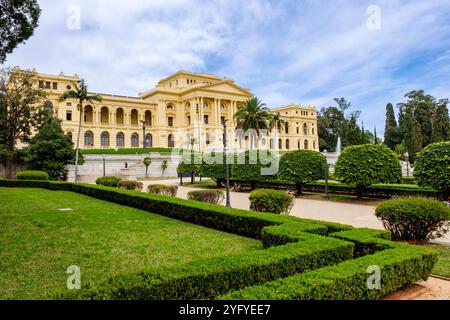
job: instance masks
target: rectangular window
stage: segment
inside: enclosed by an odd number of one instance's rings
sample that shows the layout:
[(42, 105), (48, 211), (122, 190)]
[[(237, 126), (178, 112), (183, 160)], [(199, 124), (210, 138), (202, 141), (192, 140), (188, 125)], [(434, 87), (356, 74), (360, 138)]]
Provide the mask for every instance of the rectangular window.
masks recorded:
[(39, 87), (40, 89), (44, 89), (44, 81), (39, 81)]
[(191, 124), (191, 116), (189, 116), (187, 117), (188, 121), (188, 125), (190, 126)]
[(72, 112), (73, 111), (70, 110), (66, 111), (66, 121), (72, 121)]
[(71, 102), (67, 102), (66, 105), (67, 106), (72, 106), (72, 103)]
[(58, 84), (55, 82), (53, 82), (53, 90), (57, 90), (58, 88)]
[(299, 134), (299, 128), (297, 126), (297, 130), (296, 128), (297, 131), (297, 134)]
[(46, 82), (46, 89), (50, 89), (51, 87), (51, 83), (50, 82)]
[(209, 116), (208, 115), (204, 115), (204, 124), (209, 124)]
[(173, 117), (168, 117), (168, 125), (169, 127), (173, 127)]

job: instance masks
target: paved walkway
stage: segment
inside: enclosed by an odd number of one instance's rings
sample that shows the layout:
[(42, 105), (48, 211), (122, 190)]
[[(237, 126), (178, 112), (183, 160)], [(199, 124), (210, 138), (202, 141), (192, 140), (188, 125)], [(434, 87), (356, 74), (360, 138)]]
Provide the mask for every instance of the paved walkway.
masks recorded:
[[(357, 227), (364, 227), (383, 230), (384, 228), (381, 222), (375, 216), (375, 206), (344, 203), (330, 201), (316, 200), (297, 198), (294, 205), (291, 215), (303, 218), (342, 223)], [(243, 209), (248, 210), (250, 206), (248, 193), (240, 192), (231, 192), (231, 204), (233, 208)], [(179, 186), (177, 197), (186, 199), (188, 191), (196, 190), (200, 190), (197, 188)], [(145, 182), (144, 191), (148, 184), (158, 184), (156, 183), (179, 185), (179, 180), (165, 180), (161, 181), (155, 181)], [(450, 231), (444, 238), (438, 239), (437, 242), (450, 245)]]

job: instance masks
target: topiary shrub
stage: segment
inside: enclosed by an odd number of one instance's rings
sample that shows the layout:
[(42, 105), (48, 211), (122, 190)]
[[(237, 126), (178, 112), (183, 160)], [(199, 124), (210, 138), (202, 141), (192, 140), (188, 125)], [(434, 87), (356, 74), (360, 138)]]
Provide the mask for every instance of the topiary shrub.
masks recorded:
[(278, 214), (289, 214), (293, 206), (294, 202), (294, 196), (290, 195), (283, 191), (274, 190), (270, 189), (259, 189), (261, 190), (256, 190), (251, 193), (249, 198), (250, 202), (250, 209), (259, 212), (264, 212)]
[(122, 180), (124, 181), (120, 181), (117, 185), (117, 187), (121, 188), (121, 189), (138, 191), (142, 191), (143, 187), (143, 183), (138, 181), (132, 181)]
[(178, 187), (176, 186), (170, 185), (156, 184), (152, 184), (154, 185), (149, 185), (147, 188), (147, 192), (152, 194), (156, 194), (160, 195), (169, 196), (175, 197), (177, 193)]
[(393, 240), (410, 240), (425, 241), (442, 237), (449, 230), (450, 210), (445, 204), (437, 200), (426, 198), (413, 197), (409, 198), (401, 198), (389, 200), (382, 203), (376, 208), (376, 216), (382, 221), (385, 228), (391, 232)]
[(49, 176), (48, 173), (41, 171), (33, 171), (29, 170), (27, 171), (21, 171), (17, 172), (16, 177), (19, 180), (42, 181), (44, 181), (49, 180)]
[(324, 178), (326, 167), (324, 156), (318, 152), (307, 150), (299, 150), (297, 151), (289, 152), (283, 155), (280, 160), (280, 164), (278, 176), (278, 179), (295, 183), (298, 193), (301, 193), (303, 184), (315, 181)]
[(442, 142), (428, 145), (428, 146), (418, 153), (415, 164), (414, 171), (414, 176), (420, 186), (432, 187), (441, 191), (446, 200), (450, 195), (450, 142)]
[(218, 205), (222, 203), (225, 197), (224, 194), (225, 193), (221, 190), (195, 190), (197, 191), (192, 191), (188, 193), (188, 200), (192, 200), (209, 203)]
[(195, 174), (199, 172), (199, 170), (201, 162), (201, 158), (200, 154), (191, 151), (187, 154), (183, 154), (183, 155), (180, 160), (179, 164), (177, 168), (177, 173), (181, 175), (181, 177), (185, 174), (190, 174), (191, 178), (191, 184), (195, 184)]
[(97, 185), (101, 185), (111, 187), (117, 187), (119, 182), (121, 181), (121, 179), (117, 177), (113, 176), (106, 176), (97, 179), (96, 182)]
[(344, 183), (356, 185), (357, 193), (358, 198), (362, 198), (365, 187), (373, 184), (382, 183), (398, 183), (401, 178), (401, 168), (398, 156), (391, 150), (387, 146), (379, 144), (368, 144), (364, 145), (350, 146), (344, 149), (335, 166), (335, 176)]
[(254, 188), (257, 182), (273, 180), (279, 169), (279, 160), (273, 153), (261, 150), (252, 150), (238, 155), (232, 166), (231, 175), (233, 180), (250, 182), (252, 189)]
[[(231, 174), (231, 166), (234, 162), (233, 159), (234, 155), (228, 155), (226, 159), (224, 152), (212, 152), (204, 155), (202, 163), (199, 169), (201, 176), (210, 178), (217, 183), (217, 187), (221, 187), (223, 182), (225, 181), (226, 173), (226, 163), (230, 164), (229, 165), (229, 174)], [(225, 160), (228, 159), (228, 161)]]

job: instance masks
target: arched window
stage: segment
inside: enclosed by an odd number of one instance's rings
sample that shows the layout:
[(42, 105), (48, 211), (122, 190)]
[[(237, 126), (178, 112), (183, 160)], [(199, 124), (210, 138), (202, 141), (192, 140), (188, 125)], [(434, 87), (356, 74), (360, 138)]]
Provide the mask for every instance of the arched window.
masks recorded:
[(304, 148), (305, 150), (309, 150), (309, 144), (308, 140), (305, 140), (304, 143)]
[(123, 133), (121, 132), (119, 132), (116, 136), (116, 146), (117, 148), (121, 148), (125, 147), (125, 137)]
[(307, 135), (308, 133), (308, 127), (306, 123), (303, 125), (303, 131), (304, 135)]
[(145, 139), (146, 143), (146, 147), (150, 147), (149, 148), (153, 147), (153, 142), (152, 135), (150, 134), (146, 134), (146, 138)]
[(172, 134), (169, 134), (168, 139), (168, 147), (170, 148), (174, 148), (175, 144), (174, 137)]
[(53, 103), (50, 101), (46, 101), (44, 104), (44, 108), (51, 111), (53, 110)]
[(261, 145), (264, 146), (266, 145), (266, 140), (267, 139), (263, 138), (261, 140)]
[(316, 141), (313, 141), (313, 150), (317, 149), (316, 148)]
[(279, 139), (279, 141), (278, 146), (279, 144), (278, 148), (281, 150), (283, 147), (282, 143), (282, 139)]
[(274, 147), (274, 139), (270, 139), (270, 149), (273, 149)]
[(135, 109), (134, 108), (131, 112), (131, 125), (136, 126), (138, 125), (138, 111)]
[(73, 136), (72, 132), (68, 132), (67, 135), (70, 139), (72, 142), (73, 140)]
[(206, 145), (209, 145), (210, 143), (210, 137), (209, 133), (206, 133), (205, 136)]
[(124, 125), (124, 112), (122, 108), (118, 108), (116, 111), (116, 124), (119, 125)]
[(289, 124), (287, 121), (285, 124), (285, 133), (288, 134), (289, 134)]
[(84, 114), (84, 122), (87, 123), (93, 123), (93, 110), (92, 106), (88, 105), (85, 107)]
[(132, 148), (136, 148), (139, 147), (139, 135), (137, 133), (133, 133), (131, 136), (131, 146)]
[(109, 111), (107, 107), (102, 107), (101, 110), (101, 124), (109, 124)]
[(286, 141), (286, 149), (289, 150), (290, 148), (290, 142), (288, 138)]
[(152, 124), (152, 115), (151, 111), (146, 111), (145, 114), (145, 118), (146, 124), (147, 126), (151, 126)]
[(101, 135), (101, 147), (109, 147), (110, 143), (109, 134), (108, 132), (102, 132)]
[(93, 147), (94, 145), (94, 137), (92, 132), (90, 131), (86, 131), (84, 135), (84, 143), (85, 147)]
[(298, 144), (298, 150), (302, 149), (301, 148), (301, 142), (299, 139)]

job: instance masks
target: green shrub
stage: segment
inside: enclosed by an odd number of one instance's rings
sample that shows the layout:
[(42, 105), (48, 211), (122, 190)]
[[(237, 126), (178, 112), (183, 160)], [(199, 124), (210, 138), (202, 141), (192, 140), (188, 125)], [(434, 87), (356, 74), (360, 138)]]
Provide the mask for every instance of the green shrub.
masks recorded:
[(425, 186), (432, 187), (441, 191), (446, 200), (450, 195), (450, 142), (445, 142), (430, 144), (419, 153), (418, 153), (414, 169), (414, 176), (417, 180), (419, 186)]
[(26, 171), (21, 171), (17, 172), (16, 177), (19, 180), (42, 181), (49, 180), (49, 176), (48, 173), (41, 171), (34, 171), (28, 170)]
[(222, 203), (224, 199), (224, 192), (221, 190), (194, 190), (196, 191), (192, 191), (188, 192), (188, 199), (218, 205)]
[(279, 167), (278, 178), (282, 180), (289, 181), (295, 184), (299, 193), (301, 193), (303, 184), (318, 180), (324, 178), (326, 167), (324, 156), (318, 152), (307, 150), (299, 150), (286, 153), (281, 158)]
[(189, 153), (183, 155), (181, 158), (177, 168), (177, 173), (182, 175), (186, 174), (190, 174), (191, 176), (191, 182), (193, 185), (194, 181), (195, 174), (199, 172), (199, 170), (201, 162), (201, 156), (197, 153), (193, 152), (189, 152)]
[(255, 183), (259, 181), (268, 181), (273, 180), (278, 171), (278, 165), (279, 161), (273, 153), (259, 150), (251, 150), (236, 156), (236, 160), (232, 166), (231, 173), (232, 179), (240, 181), (249, 181), (253, 188)]
[(289, 214), (293, 206), (294, 202), (294, 197), (290, 195), (283, 191), (274, 190), (270, 189), (260, 189), (252, 192), (249, 197), (250, 203), (250, 209), (259, 212), (264, 212), (278, 214)]
[(96, 180), (96, 184), (110, 187), (117, 187), (119, 182), (121, 181), (121, 179), (117, 177), (113, 176), (104, 176), (106, 177), (101, 177)]
[(382, 203), (376, 208), (376, 215), (383, 223), (386, 229), (390, 231), (394, 240), (412, 240), (425, 241), (443, 236), (449, 230), (450, 210), (446, 205), (439, 201), (433, 199), (421, 198), (402, 198), (389, 200)]
[(225, 181), (226, 173), (226, 164), (228, 161), (229, 167), (229, 173), (231, 176), (231, 166), (233, 162), (233, 154), (226, 157), (231, 160), (227, 161), (224, 153), (212, 152), (204, 155), (202, 163), (199, 170), (201, 176), (210, 178), (217, 183), (217, 187), (221, 187), (223, 182)]
[(402, 177), (401, 182), (402, 184), (415, 185), (417, 184), (417, 182), (415, 178), (413, 177)]
[(149, 185), (147, 188), (147, 192), (152, 194), (156, 194), (166, 196), (170, 196), (174, 197), (176, 196), (178, 187), (176, 186), (170, 185), (156, 184), (152, 184), (154, 185)]
[(385, 145), (366, 144), (366, 145), (349, 146), (345, 148), (339, 157), (335, 167), (335, 176), (344, 183), (356, 185), (356, 189), (358, 198), (362, 198), (365, 187), (379, 183), (396, 183), (400, 181), (401, 177), (401, 166), (397, 155)]
[(120, 181), (117, 185), (117, 187), (122, 189), (129, 190), (138, 191), (142, 191), (143, 187), (143, 183), (138, 181), (132, 181), (122, 180), (124, 181)]

